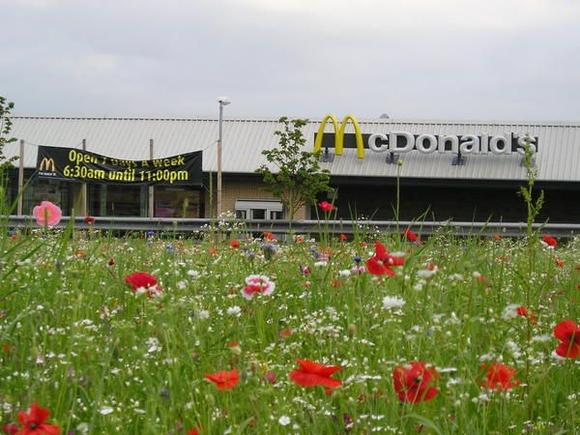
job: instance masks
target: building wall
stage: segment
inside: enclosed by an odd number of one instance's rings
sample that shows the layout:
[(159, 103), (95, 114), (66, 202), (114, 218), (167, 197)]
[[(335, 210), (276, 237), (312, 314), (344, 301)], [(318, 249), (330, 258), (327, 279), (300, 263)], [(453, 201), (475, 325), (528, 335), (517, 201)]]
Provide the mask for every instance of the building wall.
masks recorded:
[[(236, 200), (244, 199), (257, 200), (273, 200), (278, 201), (278, 199), (266, 190), (259, 177), (232, 177), (224, 176), (222, 183), (222, 212), (230, 211), (234, 213)], [(217, 189), (215, 175), (212, 179), (212, 192), (213, 198), (210, 198), (209, 179), (208, 182), (208, 190), (206, 194), (206, 213), (205, 217), (209, 218), (216, 215)], [(306, 219), (306, 207), (302, 207), (298, 211), (295, 216), (296, 220)]]

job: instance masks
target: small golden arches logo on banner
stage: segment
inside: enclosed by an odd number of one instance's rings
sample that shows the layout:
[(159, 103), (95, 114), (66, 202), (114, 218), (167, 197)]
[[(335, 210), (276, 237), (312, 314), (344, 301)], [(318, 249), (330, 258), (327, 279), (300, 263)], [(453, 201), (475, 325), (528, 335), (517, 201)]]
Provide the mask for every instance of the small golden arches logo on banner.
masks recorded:
[(346, 127), (350, 123), (353, 125), (356, 143), (357, 152), (357, 156), (359, 159), (363, 159), (365, 154), (363, 137), (357, 120), (351, 113), (343, 118), (342, 123), (339, 123), (337, 117), (333, 114), (328, 114), (321, 121), (314, 144), (314, 151), (317, 152), (321, 151), (325, 127), (328, 122), (332, 122), (335, 134), (335, 151), (336, 155), (342, 155), (344, 147), (344, 136)]
[(44, 157), (41, 161), (39, 166), (39, 170), (42, 171), (51, 172), (55, 172), (55, 163), (53, 158)]

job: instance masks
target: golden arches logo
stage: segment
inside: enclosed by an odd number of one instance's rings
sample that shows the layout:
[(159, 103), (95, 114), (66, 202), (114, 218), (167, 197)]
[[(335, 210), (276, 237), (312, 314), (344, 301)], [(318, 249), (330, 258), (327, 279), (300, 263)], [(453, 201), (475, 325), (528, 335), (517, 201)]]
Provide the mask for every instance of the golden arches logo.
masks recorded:
[(53, 158), (45, 157), (41, 160), (39, 167), (39, 170), (42, 171), (55, 172), (55, 163)]
[(339, 124), (338, 120), (334, 114), (327, 114), (322, 120), (319, 127), (314, 145), (314, 151), (319, 152), (322, 147), (322, 142), (326, 125), (329, 121), (333, 124), (335, 135), (335, 151), (336, 155), (342, 155), (344, 148), (344, 137), (346, 126), (350, 123), (353, 125), (355, 136), (357, 152), (357, 156), (360, 160), (364, 158), (364, 143), (361, 131), (358, 122), (355, 117), (351, 114), (348, 115), (343, 118), (342, 123)]

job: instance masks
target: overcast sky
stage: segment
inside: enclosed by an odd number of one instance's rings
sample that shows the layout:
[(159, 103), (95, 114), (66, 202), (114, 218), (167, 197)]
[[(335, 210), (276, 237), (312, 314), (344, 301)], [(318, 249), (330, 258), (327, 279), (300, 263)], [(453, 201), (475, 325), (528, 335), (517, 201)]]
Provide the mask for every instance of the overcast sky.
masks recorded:
[(226, 117), (278, 117), (282, 115), (319, 118), (331, 111), (340, 116), (350, 112), (361, 118), (375, 118), (385, 112), (393, 118), (504, 120), (580, 120), (580, 0), (227, 0), (0, 0), (0, 94), (15, 102), (17, 115), (56, 115), (216, 117), (218, 96), (228, 95), (233, 103), (226, 108)]

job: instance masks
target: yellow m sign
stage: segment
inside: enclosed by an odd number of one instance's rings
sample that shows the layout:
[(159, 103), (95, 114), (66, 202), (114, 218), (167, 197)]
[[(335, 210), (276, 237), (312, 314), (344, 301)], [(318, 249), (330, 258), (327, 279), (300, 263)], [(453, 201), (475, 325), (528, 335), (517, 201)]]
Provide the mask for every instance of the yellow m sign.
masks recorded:
[(357, 156), (360, 160), (364, 158), (364, 143), (361, 131), (358, 122), (354, 116), (350, 114), (344, 117), (340, 125), (335, 115), (329, 114), (324, 117), (320, 124), (314, 145), (314, 151), (317, 152), (321, 150), (325, 127), (329, 120), (333, 124), (335, 135), (335, 151), (336, 155), (342, 155), (344, 147), (344, 136), (346, 127), (348, 123), (352, 123), (355, 133), (357, 152)]
[(55, 166), (54, 159), (48, 157), (44, 157), (41, 161), (39, 167), (39, 171), (55, 172)]

